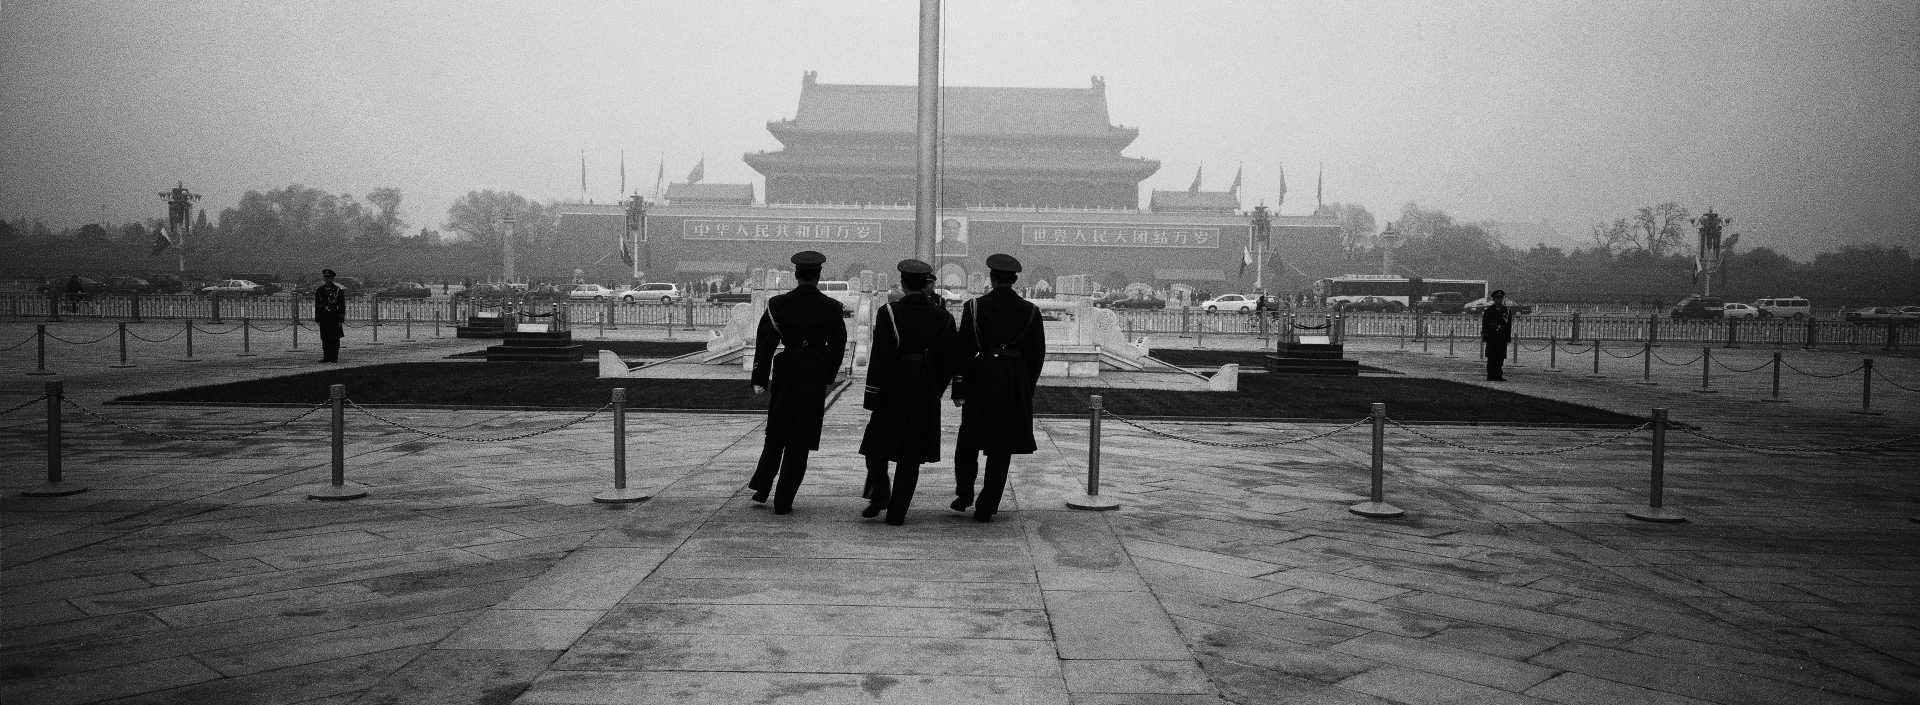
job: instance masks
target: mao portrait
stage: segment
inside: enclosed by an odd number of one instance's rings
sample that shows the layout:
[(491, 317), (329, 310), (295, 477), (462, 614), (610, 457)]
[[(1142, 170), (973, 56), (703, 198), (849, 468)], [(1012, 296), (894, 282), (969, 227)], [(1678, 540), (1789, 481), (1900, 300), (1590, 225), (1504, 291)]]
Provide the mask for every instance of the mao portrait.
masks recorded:
[(968, 223), (965, 217), (950, 216), (941, 218), (935, 250), (936, 255), (946, 257), (963, 257), (968, 255)]

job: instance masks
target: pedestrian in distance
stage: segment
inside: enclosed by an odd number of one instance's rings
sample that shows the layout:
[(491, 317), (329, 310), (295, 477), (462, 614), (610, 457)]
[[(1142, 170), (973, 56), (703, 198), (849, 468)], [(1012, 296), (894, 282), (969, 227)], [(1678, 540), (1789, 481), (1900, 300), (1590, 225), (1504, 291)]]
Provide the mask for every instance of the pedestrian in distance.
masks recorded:
[[(948, 361), (954, 349), (955, 321), (932, 289), (932, 266), (914, 258), (897, 264), (903, 297), (880, 307), (875, 316), (863, 407), (871, 412), (859, 450), (866, 460), (869, 505), (861, 514), (870, 519), (884, 511), (886, 524), (903, 525), (917, 485), (920, 465), (941, 459), (940, 401), (953, 370)], [(889, 462), (893, 464), (891, 482), (888, 475)]]
[[(999, 509), (1009, 474), (1012, 454), (1031, 454), (1038, 448), (1033, 432), (1033, 395), (1045, 361), (1045, 334), (1038, 308), (1012, 290), (1022, 266), (1015, 257), (997, 253), (987, 258), (991, 291), (964, 304), (957, 334), (956, 374), (952, 383), (952, 402), (962, 410), (955, 450), (956, 497), (950, 507), (964, 513), (972, 505), (975, 522), (990, 522)], [(981, 453), (986, 456), (986, 473), (977, 498), (974, 488)]]
[(1505, 291), (1495, 289), (1490, 296), (1491, 304), (1482, 312), (1481, 333), (1486, 361), (1486, 373), (1488, 381), (1504, 381), (1503, 366), (1512, 337), (1512, 310), (1505, 305)]
[(338, 362), (340, 344), (343, 337), (346, 308), (346, 290), (335, 282), (336, 273), (330, 269), (322, 269), (323, 283), (314, 290), (314, 319), (319, 328), (323, 354), (321, 362), (330, 363)]
[(835, 382), (846, 348), (847, 335), (839, 303), (817, 289), (825, 256), (817, 251), (803, 251), (791, 256), (797, 286), (790, 291), (770, 298), (758, 323), (750, 384), (756, 396), (771, 390), (763, 450), (748, 484), (754, 502), (764, 503), (772, 492), (775, 514), (789, 514), (806, 471), (808, 454), (819, 447), (828, 388)]

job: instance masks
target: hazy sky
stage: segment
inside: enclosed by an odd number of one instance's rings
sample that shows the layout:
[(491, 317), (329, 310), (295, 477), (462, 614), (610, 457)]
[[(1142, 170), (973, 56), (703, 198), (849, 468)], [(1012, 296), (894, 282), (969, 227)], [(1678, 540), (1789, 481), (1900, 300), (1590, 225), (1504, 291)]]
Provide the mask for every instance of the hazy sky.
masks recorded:
[[(1360, 203), (1385, 220), (1411, 200), (1468, 221), (1545, 221), (1578, 242), (1594, 224), (1664, 200), (1731, 215), (1744, 247), (1767, 246), (1800, 259), (1853, 242), (1920, 246), (1920, 2), (1811, 0), (1792, 2), (1493, 2), (1308, 0), (947, 0), (943, 68), (948, 85), (1086, 87), (1092, 74), (1106, 77), (1111, 120), (1141, 130), (1126, 154), (1163, 162), (1142, 191), (1185, 188), (1204, 162), (1206, 189), (1224, 190), (1242, 164), (1244, 204), (1273, 203), (1285, 165), (1288, 214), (1310, 213), (1319, 165), (1325, 164), (1325, 200)], [(761, 182), (740, 155), (779, 147), (764, 123), (793, 117), (804, 71), (817, 70), (821, 83), (914, 84), (917, 74), (917, 3), (910, 0), (808, 1), (561, 2), (242, 0), (119, 2), (3, 0), (0, 28), (0, 218), (40, 217), (54, 228), (164, 216), (159, 191), (183, 180), (216, 214), (246, 192), (300, 184), (361, 197), (381, 185), (402, 188), (408, 225), (439, 229), (451, 202), (472, 189), (507, 189), (541, 200), (578, 200), (583, 150), (592, 200), (618, 199), (622, 149), (628, 187), (651, 191), (663, 154), (667, 181), (681, 180), (704, 154), (707, 182)]]

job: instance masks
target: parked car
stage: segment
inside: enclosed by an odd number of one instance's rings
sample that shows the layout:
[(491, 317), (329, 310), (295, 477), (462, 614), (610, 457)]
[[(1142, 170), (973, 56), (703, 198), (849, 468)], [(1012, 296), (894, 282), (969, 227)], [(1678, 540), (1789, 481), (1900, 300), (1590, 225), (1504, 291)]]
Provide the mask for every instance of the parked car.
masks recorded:
[(1137, 296), (1113, 301), (1107, 305), (1115, 309), (1132, 309), (1158, 310), (1166, 308), (1166, 301), (1155, 296)]
[[(1472, 316), (1482, 315), (1486, 309), (1492, 305), (1492, 298), (1481, 298), (1468, 303), (1463, 306), (1462, 313)], [(1510, 298), (1506, 298), (1506, 305), (1513, 313), (1521, 315), (1532, 314), (1535, 310), (1534, 306), (1518, 302)]]
[(1762, 316), (1762, 310), (1752, 305), (1736, 302), (1729, 302), (1724, 304), (1721, 310), (1724, 318), (1729, 319), (1756, 319)]
[(632, 289), (620, 292), (619, 297), (624, 303), (651, 303), (670, 304), (680, 299), (682, 295), (676, 284), (670, 283), (644, 283)]
[(1250, 312), (1255, 308), (1256, 298), (1238, 294), (1224, 294), (1205, 301), (1199, 304), (1200, 309), (1210, 312), (1214, 312), (1223, 310), (1233, 312)]
[(1920, 320), (1920, 304), (1900, 307), (1900, 314), (1903, 319), (1914, 320)]
[(176, 294), (186, 290), (182, 279), (174, 274), (164, 273), (148, 274), (144, 278), (154, 286), (154, 293), (161, 294)]
[(1898, 320), (1902, 318), (1901, 309), (1888, 306), (1868, 307), (1845, 312), (1844, 320), (1851, 321)]
[(841, 304), (844, 316), (851, 316), (854, 310), (856, 310), (864, 294), (858, 290), (852, 282), (839, 280), (824, 280), (817, 283), (820, 291)]
[(714, 292), (707, 295), (707, 301), (711, 304), (719, 304), (730, 305), (740, 303), (751, 303), (753, 294), (749, 291), (741, 291), (739, 292)]
[(1433, 292), (1413, 305), (1412, 309), (1423, 313), (1442, 314), (1464, 313), (1465, 305), (1469, 302), (1466, 294), (1458, 292)]
[(118, 295), (146, 295), (158, 293), (157, 287), (147, 279), (130, 276), (116, 276), (108, 279), (105, 289), (107, 293)]
[[(70, 275), (48, 278), (41, 288), (42, 293), (51, 296), (65, 297), (69, 295), (69, 282), (76, 277)], [(107, 284), (98, 280), (84, 276), (78, 276), (80, 287), (79, 297), (86, 298), (109, 292)]]
[(1408, 307), (1398, 301), (1375, 296), (1368, 296), (1358, 299), (1339, 303), (1333, 308), (1337, 311), (1354, 312), (1404, 312)]
[(618, 297), (619, 292), (597, 284), (578, 284), (570, 287), (567, 292), (568, 299), (572, 301), (588, 301), (601, 302), (613, 299)]
[(1672, 320), (1695, 319), (1719, 319), (1723, 317), (1721, 310), (1725, 302), (1719, 297), (1696, 295), (1687, 296), (1669, 310), (1669, 315)]
[(456, 300), (477, 299), (498, 299), (518, 296), (518, 290), (506, 284), (489, 282), (480, 282), (467, 287), (461, 291), (453, 294), (451, 298)]
[(384, 299), (397, 298), (429, 298), (431, 294), (431, 289), (423, 284), (416, 282), (398, 282), (373, 292), (379, 297)]
[(1778, 317), (1796, 319), (1804, 318), (1811, 315), (1811, 304), (1807, 299), (1800, 297), (1775, 297), (1758, 299), (1752, 305), (1759, 310), (1761, 317)]
[(265, 287), (250, 280), (242, 279), (223, 279), (198, 289), (198, 293), (205, 296), (248, 296), (263, 295), (267, 293)]

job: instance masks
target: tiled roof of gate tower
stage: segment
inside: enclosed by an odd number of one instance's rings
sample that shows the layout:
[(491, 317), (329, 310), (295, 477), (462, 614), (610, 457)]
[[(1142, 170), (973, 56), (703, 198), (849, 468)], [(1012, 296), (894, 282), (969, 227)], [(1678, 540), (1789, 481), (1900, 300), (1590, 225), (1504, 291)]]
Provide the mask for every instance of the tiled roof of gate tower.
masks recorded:
[[(950, 135), (1014, 135), (1110, 137), (1137, 134), (1135, 129), (1110, 124), (1103, 81), (1096, 77), (1089, 88), (975, 87), (946, 86), (942, 92), (943, 131)], [(799, 131), (844, 131), (912, 134), (916, 131), (918, 88), (912, 85), (825, 84), (816, 82), (811, 71), (806, 76), (795, 117), (775, 125)]]

